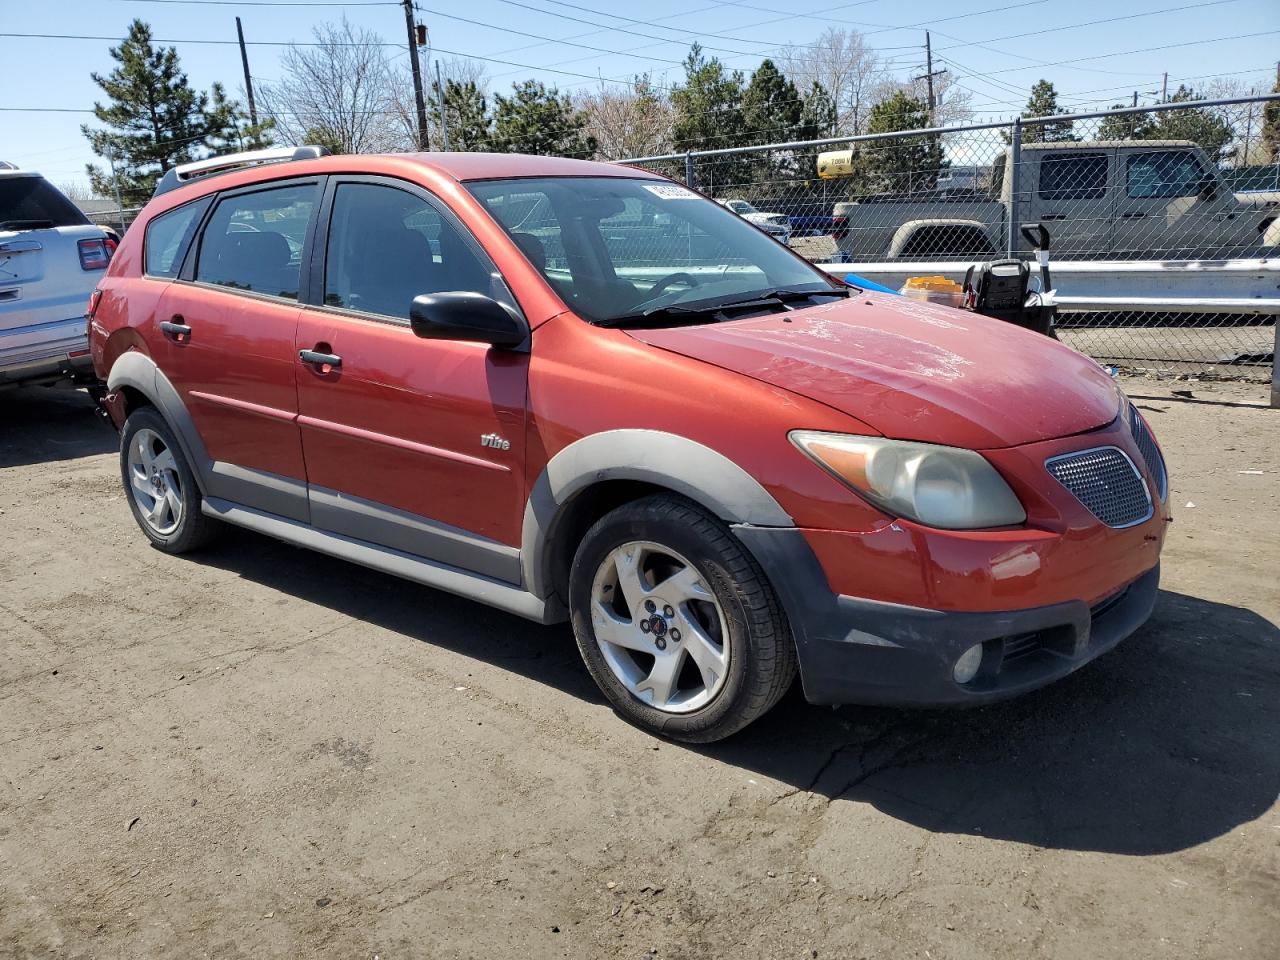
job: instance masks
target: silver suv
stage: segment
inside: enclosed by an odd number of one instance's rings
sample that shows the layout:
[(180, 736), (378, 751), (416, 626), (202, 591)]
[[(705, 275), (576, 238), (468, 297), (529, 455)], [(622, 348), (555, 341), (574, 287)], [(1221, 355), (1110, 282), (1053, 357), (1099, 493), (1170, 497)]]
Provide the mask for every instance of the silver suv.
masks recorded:
[(0, 161), (0, 388), (21, 383), (37, 383), (69, 378), (80, 381), (93, 380), (87, 342), (85, 316), (89, 297), (109, 262), (116, 244), (102, 228), (96, 226), (66, 197), (38, 173), (18, 170)]

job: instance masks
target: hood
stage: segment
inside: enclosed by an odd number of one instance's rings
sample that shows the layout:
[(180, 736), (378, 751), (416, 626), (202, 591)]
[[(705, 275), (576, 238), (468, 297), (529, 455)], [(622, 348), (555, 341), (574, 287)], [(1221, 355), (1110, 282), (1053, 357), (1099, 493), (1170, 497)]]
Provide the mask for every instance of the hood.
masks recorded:
[(990, 318), (892, 295), (860, 294), (841, 301), (768, 316), (697, 326), (626, 331), (643, 342), (772, 384), (849, 414), (888, 437), (978, 449), (999, 448), (1066, 436), (1105, 426), (1118, 414), (1118, 389), (1097, 363), (1048, 338)]

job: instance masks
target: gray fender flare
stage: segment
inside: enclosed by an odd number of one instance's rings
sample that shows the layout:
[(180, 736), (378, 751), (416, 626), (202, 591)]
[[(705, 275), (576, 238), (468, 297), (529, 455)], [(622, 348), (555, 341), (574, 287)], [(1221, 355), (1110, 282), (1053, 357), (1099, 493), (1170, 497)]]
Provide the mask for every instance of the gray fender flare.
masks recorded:
[(522, 521), (522, 573), (526, 589), (538, 597), (550, 597), (555, 585), (550, 564), (551, 548), (564, 507), (579, 493), (595, 483), (611, 480), (635, 480), (666, 487), (702, 505), (728, 523), (791, 528), (795, 522), (760, 483), (735, 462), (704, 445), (676, 434), (644, 429), (620, 429), (588, 435), (565, 447), (551, 459), (533, 486)]
[(108, 374), (107, 381), (108, 390), (113, 392), (127, 386), (137, 390), (149, 399), (172, 429), (194, 473), (202, 494), (207, 494), (208, 479), (211, 475), (212, 463), (187, 409), (173, 385), (149, 356), (137, 351), (128, 351), (117, 358)]
[(949, 227), (972, 228), (981, 234), (991, 244), (990, 228), (981, 221), (972, 219), (939, 219), (916, 219), (903, 224), (893, 233), (888, 253), (889, 258), (897, 258), (902, 256), (902, 252), (917, 232), (925, 229), (941, 227)]

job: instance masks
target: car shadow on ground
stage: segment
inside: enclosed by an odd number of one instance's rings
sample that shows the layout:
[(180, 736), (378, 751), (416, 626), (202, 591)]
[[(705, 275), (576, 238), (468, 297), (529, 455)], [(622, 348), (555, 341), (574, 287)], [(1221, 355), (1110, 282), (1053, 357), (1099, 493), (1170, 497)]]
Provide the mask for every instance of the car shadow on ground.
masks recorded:
[[(807, 705), (797, 687), (768, 715), (725, 743), (689, 748), (710, 759), (765, 776), (832, 801), (863, 803), (926, 830), (1012, 840), (1041, 847), (1152, 855), (1193, 847), (1264, 815), (1280, 792), (1280, 657), (1280, 630), (1249, 610), (1162, 590), (1152, 621), (1114, 651), (1048, 689), (982, 709), (941, 711), (848, 707), (835, 710)], [(596, 704), (603, 701), (581, 662), (567, 626), (542, 627), (459, 598), (237, 530), (195, 559), (392, 631), (490, 663)]]
[(72, 459), (117, 451), (120, 441), (112, 430), (96, 419), (93, 402), (84, 390), (46, 387), (29, 387), (0, 391), (0, 468)]

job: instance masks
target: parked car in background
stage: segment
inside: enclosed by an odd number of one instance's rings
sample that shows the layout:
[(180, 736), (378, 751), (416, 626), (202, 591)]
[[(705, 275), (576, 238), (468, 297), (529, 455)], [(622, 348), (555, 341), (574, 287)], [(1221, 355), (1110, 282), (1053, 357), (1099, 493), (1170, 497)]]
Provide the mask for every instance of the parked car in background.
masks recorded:
[(784, 244), (789, 244), (792, 230), (790, 218), (783, 214), (758, 211), (752, 204), (742, 199), (720, 199), (715, 202), (722, 205)]
[(0, 387), (68, 379), (88, 382), (93, 376), (86, 336), (85, 311), (91, 293), (107, 267), (116, 243), (100, 228), (91, 224), (80, 210), (37, 172), (22, 171), (6, 163), (0, 170)]
[(657, 734), (700, 743), (727, 737), (776, 704), (798, 673), (813, 703), (977, 704), (1021, 693), (1063, 677), (1114, 646), (1146, 620), (1155, 601), (1169, 505), (1164, 460), (1145, 420), (1098, 364), (1051, 340), (972, 313), (861, 291), (835, 279), (687, 187), (633, 167), (558, 158), (484, 153), (324, 156), (298, 160), (286, 149), (271, 163), (223, 158), (176, 169), (127, 234), (91, 305), (93, 363), (108, 387), (101, 404), (121, 431), (120, 470), (127, 501), (142, 532), (157, 548), (177, 554), (200, 546), (221, 520), (548, 623), (569, 621), (587, 668), (620, 715)]
[[(1280, 207), (1275, 194), (1232, 193), (1200, 146), (1190, 141), (1066, 141), (1022, 144), (1016, 218), (1021, 222), (1043, 222), (1052, 232), (1055, 256), (1070, 259), (1179, 259), (1272, 256), (1280, 244)], [(1010, 178), (1005, 176), (1010, 152), (1004, 151), (989, 173), (990, 192), (941, 189), (904, 194), (873, 195), (835, 204), (833, 233), (842, 261), (874, 261), (901, 258), (986, 258), (1005, 249), (1007, 225), (1014, 200)], [(818, 168), (828, 179), (854, 167), (841, 159), (849, 150), (821, 155)], [(1016, 253), (1030, 252), (1025, 240), (1018, 237)]]

